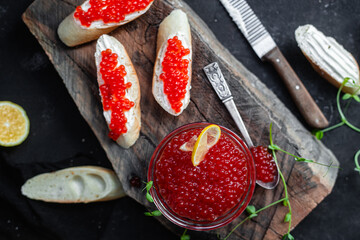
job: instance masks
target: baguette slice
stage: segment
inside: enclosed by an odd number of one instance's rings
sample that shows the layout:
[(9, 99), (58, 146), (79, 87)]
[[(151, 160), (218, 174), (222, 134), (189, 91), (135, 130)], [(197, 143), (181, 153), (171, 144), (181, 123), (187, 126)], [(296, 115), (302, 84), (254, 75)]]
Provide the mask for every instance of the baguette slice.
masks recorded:
[[(352, 55), (346, 50), (332, 37), (327, 37), (321, 32), (311, 25), (305, 25), (297, 28), (295, 32), (296, 40), (301, 50), (312, 66), (318, 73), (332, 84), (338, 88), (340, 87), (345, 77), (351, 78), (342, 90), (344, 92), (354, 94), (358, 89), (360, 84), (359, 79), (359, 68), (358, 64)], [(360, 94), (359, 90), (356, 94)]]
[[(192, 47), (191, 32), (187, 16), (183, 11), (179, 10), (173, 10), (170, 15), (165, 18), (162, 22), (159, 27), (157, 39), (157, 57), (155, 62), (152, 87), (152, 92), (155, 99), (164, 110), (175, 116), (179, 116), (188, 105), (190, 100), (191, 76), (192, 74)], [(183, 105), (180, 112), (176, 113), (172, 108), (166, 94), (164, 92), (164, 86), (163, 82), (160, 78), (160, 74), (162, 73), (162, 64), (168, 44), (168, 39), (172, 38), (176, 35), (180, 41), (181, 40), (183, 47), (190, 49), (190, 54), (186, 55), (183, 59), (187, 59), (189, 61), (188, 70), (188, 74), (189, 78), (188, 83), (186, 87), (186, 93), (184, 99), (181, 101)]]
[[(74, 15), (75, 11), (66, 17), (60, 24), (57, 31), (60, 39), (64, 44), (70, 47), (76, 46), (96, 39), (102, 35), (102, 34), (106, 34), (112, 31), (118, 27), (132, 21), (147, 12), (153, 2), (153, 1), (143, 10), (139, 11), (126, 15), (124, 20), (116, 23), (105, 23), (102, 21), (95, 21), (88, 27), (81, 25), (80, 21), (75, 18)], [(87, 9), (91, 6), (89, 2), (91, 0), (86, 0), (81, 6), (82, 9)]]
[[(133, 85), (130, 88), (126, 89), (125, 97), (136, 104), (129, 110), (124, 112), (127, 119), (126, 128), (127, 126), (127, 132), (121, 135), (116, 141), (119, 145), (125, 148), (129, 148), (131, 146), (135, 143), (139, 136), (141, 125), (140, 98), (140, 89), (137, 75), (130, 59), (123, 45), (117, 40), (113, 37), (106, 35), (102, 35), (97, 42), (95, 56), (95, 60), (97, 68), (97, 78), (99, 87), (105, 83), (100, 72), (100, 65), (102, 57), (101, 52), (110, 49), (114, 53), (118, 54), (118, 66), (123, 65), (125, 66), (125, 70), (127, 73), (125, 77), (125, 83), (129, 82)], [(106, 121), (109, 127), (111, 121), (111, 110), (103, 112)]]
[(108, 169), (92, 166), (84, 166), (80, 167), (74, 167), (61, 170), (50, 173), (46, 173), (38, 175), (26, 181), (26, 182), (21, 189), (22, 194), (32, 199), (45, 201), (46, 202), (71, 203), (83, 203), (99, 201), (107, 201), (125, 196), (122, 186), (114, 172)]

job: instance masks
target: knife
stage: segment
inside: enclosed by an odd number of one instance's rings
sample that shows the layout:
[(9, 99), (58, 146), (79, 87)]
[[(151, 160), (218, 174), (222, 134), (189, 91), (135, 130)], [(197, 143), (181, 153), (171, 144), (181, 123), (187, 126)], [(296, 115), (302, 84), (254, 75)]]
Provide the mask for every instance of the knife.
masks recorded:
[(261, 60), (270, 62), (275, 68), (283, 80), (292, 97), (292, 98), (308, 125), (318, 129), (327, 127), (329, 124), (327, 120), (301, 81), (283, 55), (270, 35), (245, 0), (220, 0), (220, 1), (228, 12), (231, 17), (250, 44), (258, 56)]

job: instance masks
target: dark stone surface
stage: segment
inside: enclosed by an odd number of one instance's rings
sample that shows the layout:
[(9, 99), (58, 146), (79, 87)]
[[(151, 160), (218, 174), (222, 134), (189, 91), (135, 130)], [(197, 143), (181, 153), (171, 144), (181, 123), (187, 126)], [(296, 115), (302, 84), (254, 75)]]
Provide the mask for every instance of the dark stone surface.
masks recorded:
[[(71, 205), (52, 204), (28, 200), (20, 195), (20, 186), (29, 178), (39, 173), (51, 171), (67, 167), (88, 164), (110, 167), (110, 163), (90, 129), (79, 113), (61, 80), (42, 49), (23, 23), (20, 17), (33, 0), (2, 0), (0, 5), (0, 101), (7, 100), (20, 104), (28, 113), (31, 123), (30, 135), (24, 143), (15, 148), (0, 148), (0, 239), (180, 239), (167, 230), (155, 219), (142, 216), (145, 208), (129, 198), (102, 203)], [(327, 35), (332, 36), (358, 59), (360, 55), (360, 23), (360, 6), (359, 1), (315, 0), (290, 1), (286, 0), (248, 0), (250, 4), (272, 36), (332, 125), (340, 121), (336, 108), (335, 97), (337, 90), (313, 71), (297, 46), (294, 37), (294, 31), (300, 25), (311, 23)], [(360, 176), (354, 169), (353, 157), (359, 146), (360, 135), (345, 127), (324, 134), (323, 143), (333, 151), (340, 161), (342, 168), (332, 194), (323, 201), (292, 233), (296, 239), (360, 239), (360, 234), (357, 228), (360, 224), (358, 216), (360, 209)], [(209, 26), (223, 45), (240, 61), (269, 87), (302, 122), (301, 118), (274, 69), (269, 65), (260, 61), (217, 0), (186, 0)], [(358, 104), (353, 103), (348, 110), (349, 119), (356, 125), (360, 125), (360, 116)]]

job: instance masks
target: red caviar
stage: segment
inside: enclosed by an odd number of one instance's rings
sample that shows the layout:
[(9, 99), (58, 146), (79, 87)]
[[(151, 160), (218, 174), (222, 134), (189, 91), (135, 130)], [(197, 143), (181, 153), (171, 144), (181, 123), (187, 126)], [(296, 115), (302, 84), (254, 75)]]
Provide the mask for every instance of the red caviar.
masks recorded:
[(154, 179), (155, 187), (165, 201), (172, 210), (180, 216), (199, 221), (213, 221), (222, 216), (223, 216), (238, 204), (241, 198), (248, 188), (249, 183), (248, 178), (249, 173), (245, 154), (241, 148), (233, 142), (227, 134), (222, 133), (218, 143), (211, 148), (201, 163), (196, 167), (193, 166), (191, 160), (191, 152), (186, 152), (179, 150), (180, 146), (191, 139), (194, 135), (198, 136), (202, 130), (200, 128), (181, 132), (174, 136), (172, 140), (165, 147), (156, 163), (155, 168)]
[(188, 67), (190, 62), (186, 59), (182, 59), (186, 56), (190, 54), (190, 50), (182, 45), (181, 39), (180, 41), (177, 36), (175, 36), (167, 41), (168, 44), (162, 64), (162, 72), (160, 78), (164, 84), (164, 93), (166, 94), (170, 104), (173, 110), (177, 113), (181, 111), (182, 103), (181, 101), (184, 99), (187, 90), (186, 89), (189, 79)]
[(121, 65), (117, 67), (118, 61), (118, 55), (114, 53), (109, 49), (101, 52), (102, 58), (100, 65), (100, 71), (104, 84), (100, 85), (100, 90), (104, 111), (111, 111), (111, 122), (109, 126), (110, 130), (109, 137), (116, 141), (120, 135), (127, 132), (126, 124), (128, 119), (125, 116), (125, 112), (130, 110), (134, 106), (134, 102), (131, 101), (125, 97), (126, 89), (130, 88), (132, 84), (129, 82), (125, 83), (124, 77), (126, 76), (125, 66)]
[(270, 154), (267, 147), (263, 146), (252, 147), (251, 150), (255, 161), (256, 171), (256, 179), (261, 181), (265, 183), (272, 182), (276, 176), (277, 172), (277, 170), (275, 162), (273, 158), (272, 154)]
[(90, 27), (91, 23), (95, 21), (102, 21), (106, 24), (107, 23), (117, 23), (125, 19), (125, 16), (132, 13), (146, 9), (153, 0), (89, 0), (90, 7), (88, 10), (84, 11), (81, 6), (78, 6), (73, 16), (80, 21), (83, 26)]

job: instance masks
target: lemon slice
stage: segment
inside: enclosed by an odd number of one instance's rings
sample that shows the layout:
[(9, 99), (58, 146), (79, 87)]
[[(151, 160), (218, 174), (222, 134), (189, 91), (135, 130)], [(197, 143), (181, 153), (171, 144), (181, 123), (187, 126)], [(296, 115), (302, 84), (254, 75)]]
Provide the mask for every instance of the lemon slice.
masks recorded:
[(203, 129), (197, 139), (194, 145), (191, 158), (193, 165), (195, 166), (199, 165), (202, 160), (204, 159), (206, 154), (209, 150), (212, 147), (219, 141), (221, 134), (221, 130), (219, 126), (217, 125), (212, 124)]
[(186, 152), (193, 151), (194, 146), (198, 138), (198, 137), (194, 135), (190, 140), (182, 145), (179, 149)]
[(21, 143), (26, 139), (29, 133), (30, 123), (25, 111), (22, 107), (14, 103), (7, 101), (0, 101), (0, 146), (4, 146), (7, 147), (19, 145)]

